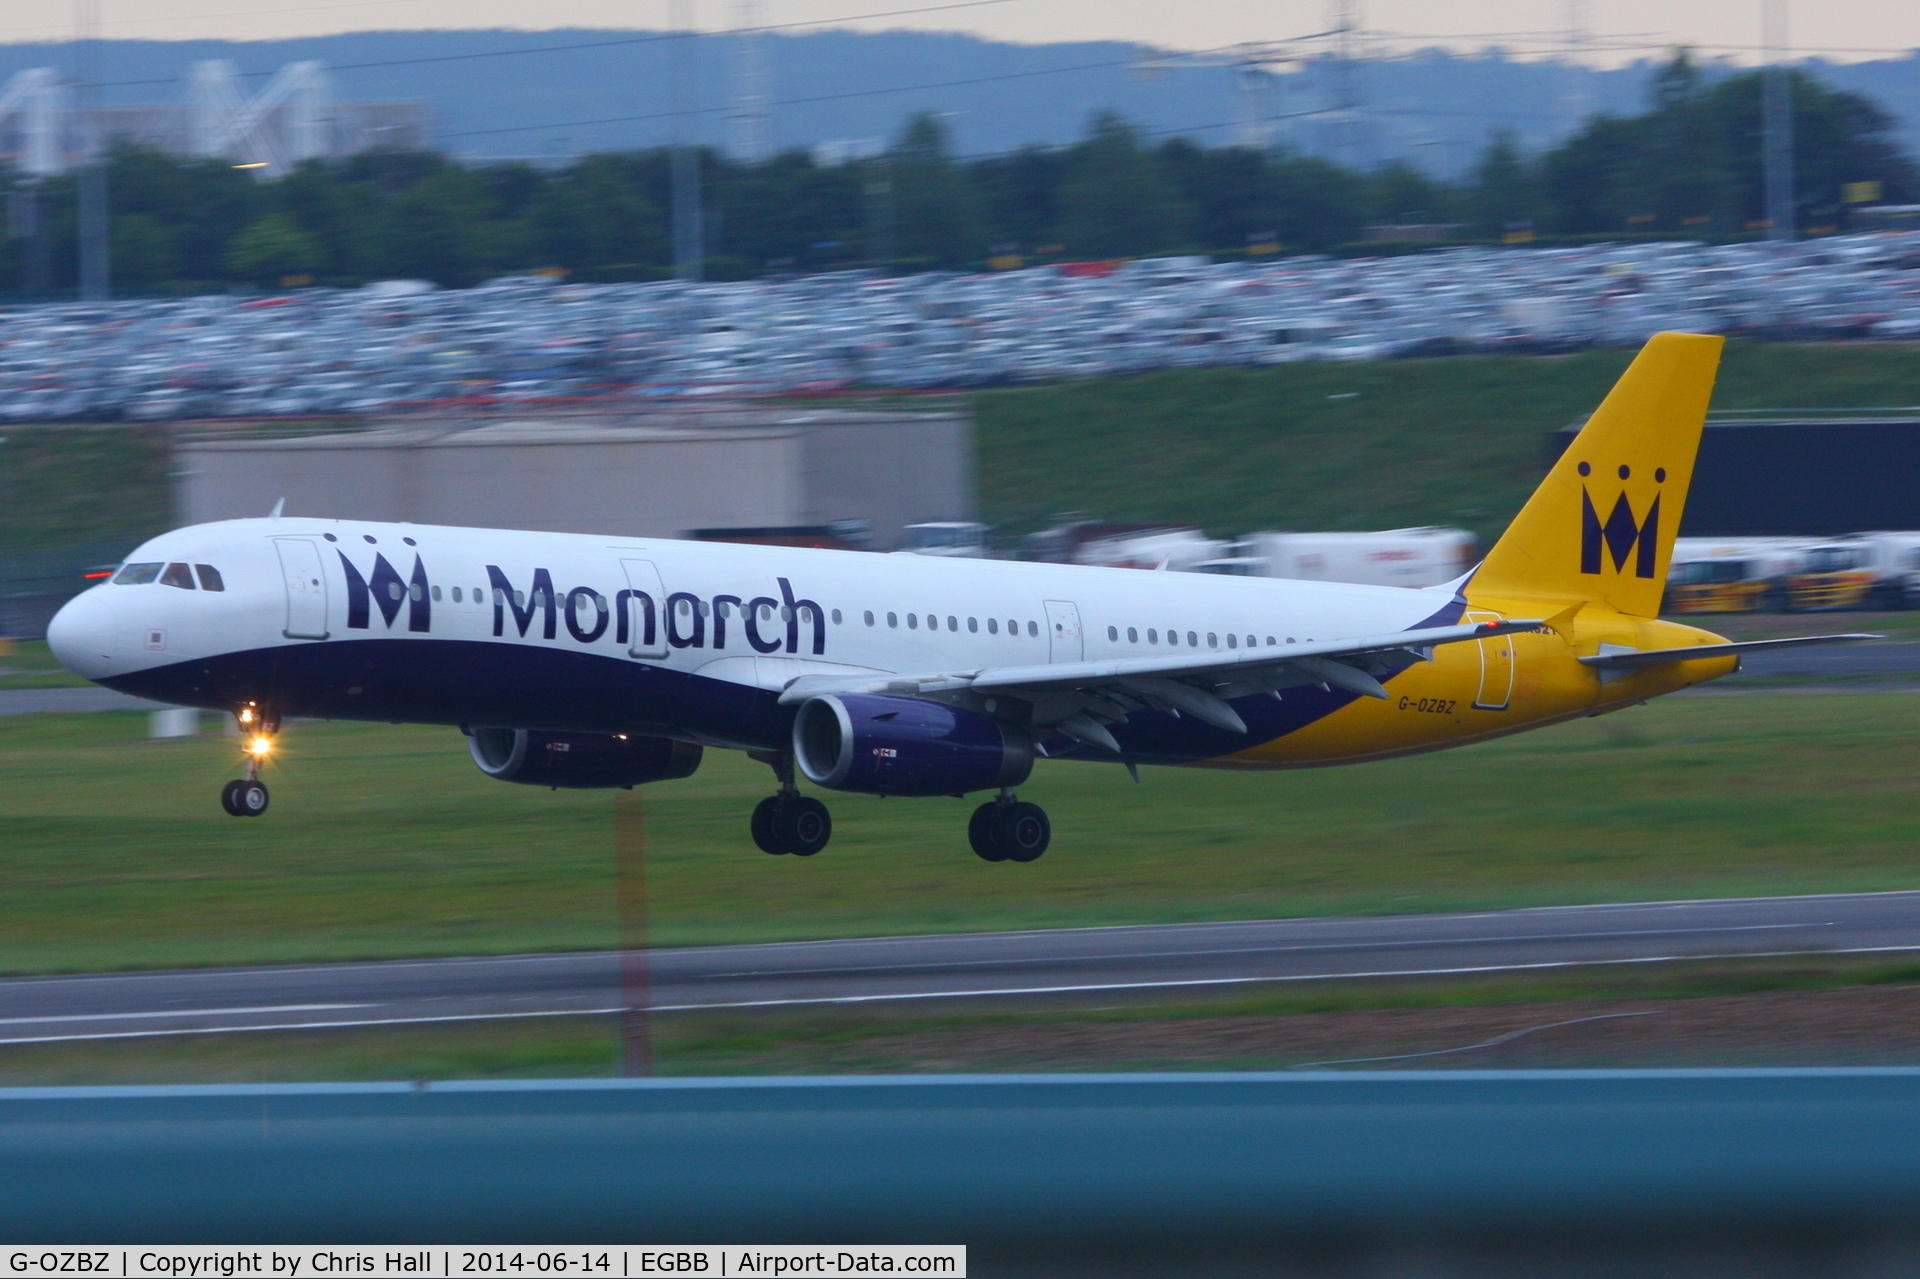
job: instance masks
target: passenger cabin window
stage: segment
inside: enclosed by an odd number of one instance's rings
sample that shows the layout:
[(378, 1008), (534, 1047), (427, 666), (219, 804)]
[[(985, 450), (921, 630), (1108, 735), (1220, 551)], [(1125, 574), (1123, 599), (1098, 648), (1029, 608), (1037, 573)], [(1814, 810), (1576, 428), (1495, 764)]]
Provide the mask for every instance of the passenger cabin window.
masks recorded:
[(1028, 633), (1030, 637), (1037, 637), (1039, 633), (1039, 629), (1037, 623), (1033, 621), (1028, 621)]
[(206, 591), (217, 592), (224, 591), (224, 583), (221, 575), (215, 567), (205, 564), (195, 565), (201, 589)]
[(159, 578), (161, 584), (188, 590), (196, 589), (191, 570), (185, 563), (169, 563)]
[(113, 579), (115, 584), (149, 584), (157, 579), (164, 565), (157, 563), (130, 563), (121, 568)]
[(1107, 628), (1109, 640), (1117, 643), (1118, 637), (1118, 632), (1117, 627), (1111, 626)]
[(988, 618), (987, 627), (990, 634), (998, 634), (1000, 629), (998, 618)]
[(864, 621), (866, 626), (871, 627), (875, 625), (875, 614), (871, 611), (864, 611)]

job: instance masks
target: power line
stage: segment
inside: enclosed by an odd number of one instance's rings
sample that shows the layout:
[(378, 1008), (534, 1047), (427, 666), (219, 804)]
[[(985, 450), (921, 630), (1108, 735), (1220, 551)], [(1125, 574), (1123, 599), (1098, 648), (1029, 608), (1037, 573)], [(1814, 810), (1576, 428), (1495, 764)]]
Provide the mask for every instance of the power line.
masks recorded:
[[(479, 51), (461, 54), (436, 55), (329, 66), (329, 72), (336, 72), (387, 67), (469, 61), (501, 57), (661, 43), (681, 38), (682, 34), (669, 32), (606, 40), (524, 48)], [(765, 25), (754, 30), (771, 31), (820, 26), (1007, 4), (1014, 0), (955, 0), (955, 2), (913, 8)], [(132, 87), (174, 83), (174, 79), (111, 82), (101, 87)], [(242, 72), (246, 77), (272, 74), (267, 72)]]
[[(979, 77), (768, 101), (768, 107), (781, 107), (1000, 82), (1087, 70), (1132, 66), (1135, 59), (1096, 62)], [(690, 113), (670, 111), (627, 116), (455, 132), (441, 135), (448, 138), (460, 138), (671, 119), (684, 114), (712, 114), (723, 112), (725, 108), (709, 107)], [(1474, 118), (1513, 119), (1551, 118), (1515, 112), (1488, 112), (1406, 109), (1375, 109), (1375, 114), (1459, 116)], [(1308, 111), (1273, 117), (1277, 119), (1324, 115), (1327, 111)]]
[[(1133, 66), (1138, 59), (1128, 58), (961, 79), (768, 101), (768, 107), (782, 107), (1001, 82), (1088, 70)], [(442, 135), (451, 138), (495, 135), (499, 134), (669, 119), (685, 114), (713, 114), (725, 108), (703, 108), (691, 113), (672, 111), (580, 121), (454, 132)]]

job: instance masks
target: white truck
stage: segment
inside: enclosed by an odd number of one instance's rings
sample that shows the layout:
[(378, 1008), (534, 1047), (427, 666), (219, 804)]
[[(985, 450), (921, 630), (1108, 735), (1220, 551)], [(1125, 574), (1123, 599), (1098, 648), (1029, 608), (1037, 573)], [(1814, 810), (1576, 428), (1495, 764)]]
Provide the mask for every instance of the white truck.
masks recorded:
[[(1083, 565), (1132, 568), (1150, 570), (1186, 571), (1220, 556), (1227, 543), (1207, 537), (1201, 530), (1191, 527), (1163, 527), (1122, 531), (1081, 541), (1072, 550), (1069, 562)], [(1098, 532), (1098, 525), (1088, 530)]]
[(1873, 573), (1875, 579), (1868, 598), (1868, 607), (1885, 610), (1920, 607), (1920, 531), (1877, 531), (1863, 533), (1846, 541), (1859, 543), (1863, 553), (1861, 566)]
[(1250, 534), (1233, 543), (1228, 555), (1192, 564), (1192, 571), (1234, 575), (1329, 581), (1414, 588), (1436, 585), (1458, 578), (1479, 560), (1475, 536), (1465, 530), (1445, 527), (1417, 527), (1371, 532), (1322, 532), (1318, 533), (1260, 532)]
[(909, 525), (902, 529), (898, 551), (929, 556), (957, 558), (986, 558), (988, 527), (980, 523), (960, 521), (941, 521)]

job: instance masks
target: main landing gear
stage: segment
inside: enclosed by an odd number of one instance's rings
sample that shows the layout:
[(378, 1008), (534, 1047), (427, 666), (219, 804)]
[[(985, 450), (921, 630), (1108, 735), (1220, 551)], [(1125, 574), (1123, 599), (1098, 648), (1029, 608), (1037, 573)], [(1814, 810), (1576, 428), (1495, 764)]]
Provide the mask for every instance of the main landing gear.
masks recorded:
[(1050, 841), (1050, 823), (1043, 809), (1036, 804), (1018, 801), (1010, 790), (1004, 790), (996, 799), (977, 807), (969, 822), (968, 833), (972, 848), (979, 857), (990, 862), (1010, 861), (1026, 864), (1037, 859), (1046, 851)]
[(261, 764), (271, 751), (274, 734), (279, 726), (279, 718), (251, 703), (237, 709), (235, 717), (246, 743), (247, 763), (245, 778), (229, 781), (222, 790), (221, 803), (225, 812), (235, 817), (258, 817), (267, 810), (270, 800), (268, 789), (258, 776)]
[[(754, 844), (767, 854), (809, 857), (823, 850), (831, 838), (832, 820), (825, 803), (797, 792), (792, 755), (759, 751), (750, 757), (772, 767), (781, 786), (778, 793), (760, 801), (753, 811), (750, 827)], [(1044, 810), (1036, 804), (1018, 801), (1011, 790), (1003, 790), (998, 797), (974, 810), (967, 832), (974, 852), (985, 861), (1027, 863), (1037, 860), (1047, 850), (1051, 835), (1050, 822)]]
[(825, 804), (814, 798), (799, 794), (794, 778), (794, 763), (791, 755), (767, 753), (752, 756), (773, 768), (781, 786), (780, 792), (763, 800), (756, 806), (751, 819), (751, 833), (756, 846), (768, 854), (810, 857), (823, 850), (831, 838), (832, 826), (831, 815)]

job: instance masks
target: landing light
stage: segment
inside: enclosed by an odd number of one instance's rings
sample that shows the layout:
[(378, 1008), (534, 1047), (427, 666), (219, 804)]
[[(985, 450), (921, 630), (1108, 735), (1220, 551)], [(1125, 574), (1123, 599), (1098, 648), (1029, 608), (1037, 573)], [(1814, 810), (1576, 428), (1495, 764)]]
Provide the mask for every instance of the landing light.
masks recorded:
[(264, 756), (269, 753), (272, 747), (270, 739), (264, 736), (258, 736), (253, 739), (248, 748), (250, 753), (255, 756)]

